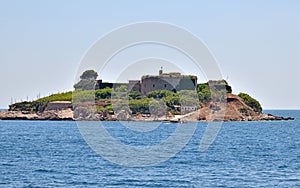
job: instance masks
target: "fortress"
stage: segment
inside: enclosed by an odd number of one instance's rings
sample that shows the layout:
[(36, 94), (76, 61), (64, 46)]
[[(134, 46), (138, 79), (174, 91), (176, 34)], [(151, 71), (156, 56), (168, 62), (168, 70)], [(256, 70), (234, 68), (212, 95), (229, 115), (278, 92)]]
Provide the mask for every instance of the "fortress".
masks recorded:
[(130, 91), (137, 91), (141, 93), (142, 95), (146, 95), (150, 92), (156, 90), (167, 90), (171, 91), (176, 92), (180, 90), (196, 90), (197, 86), (197, 76), (193, 75), (182, 75), (181, 73), (177, 72), (163, 73), (162, 67), (158, 75), (146, 75), (142, 76), (141, 80), (131, 80), (130, 79), (128, 83), (116, 83), (102, 82), (102, 80), (97, 80), (96, 84), (95, 89), (102, 89), (107, 87), (112, 88), (116, 88), (124, 85), (127, 86), (127, 90)]

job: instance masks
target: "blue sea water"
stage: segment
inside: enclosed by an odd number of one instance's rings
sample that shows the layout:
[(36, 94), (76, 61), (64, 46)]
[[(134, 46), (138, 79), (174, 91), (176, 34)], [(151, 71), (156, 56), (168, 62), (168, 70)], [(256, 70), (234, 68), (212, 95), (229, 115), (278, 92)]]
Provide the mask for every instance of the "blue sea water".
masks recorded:
[[(229, 122), (223, 123), (221, 130), (212, 145), (204, 152), (198, 152), (200, 140), (208, 123), (198, 123), (196, 131), (189, 143), (175, 156), (165, 162), (149, 167), (127, 167), (111, 163), (100, 156), (89, 147), (82, 137), (75, 122), (39, 121), (0, 121), (0, 187), (300, 187), (300, 111), (265, 111), (273, 114), (296, 117), (296, 121), (250, 122)], [(165, 139), (176, 128), (177, 124), (164, 124), (152, 132), (140, 134), (128, 132), (116, 122), (105, 122), (105, 126), (110, 134), (117, 137), (123, 143), (137, 145), (157, 144), (160, 140)]]

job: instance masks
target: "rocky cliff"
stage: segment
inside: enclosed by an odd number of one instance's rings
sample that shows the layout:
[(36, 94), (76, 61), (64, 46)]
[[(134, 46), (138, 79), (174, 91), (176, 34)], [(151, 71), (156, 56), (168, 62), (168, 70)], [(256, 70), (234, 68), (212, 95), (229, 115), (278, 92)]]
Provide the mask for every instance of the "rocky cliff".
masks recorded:
[(243, 99), (236, 95), (231, 94), (227, 94), (227, 97), (226, 102), (222, 103), (223, 102), (212, 102), (204, 103), (201, 109), (197, 112), (196, 113), (198, 116), (198, 120), (203, 121), (251, 121), (272, 120), (292, 120), (294, 119), (290, 117), (284, 118), (285, 117), (280, 117), (269, 114), (265, 114), (256, 111), (244, 103)]

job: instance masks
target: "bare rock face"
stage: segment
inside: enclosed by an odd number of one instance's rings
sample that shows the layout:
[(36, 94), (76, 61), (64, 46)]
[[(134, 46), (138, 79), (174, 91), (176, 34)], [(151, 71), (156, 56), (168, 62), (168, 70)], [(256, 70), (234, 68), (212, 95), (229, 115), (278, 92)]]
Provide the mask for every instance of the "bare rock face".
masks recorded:
[(0, 112), (0, 119), (5, 120), (34, 120), (39, 119), (39, 117), (36, 113), (32, 113), (19, 111), (2, 111), (4, 112)]
[(227, 94), (227, 101), (223, 103), (221, 102), (210, 102), (203, 104), (202, 108), (197, 112), (199, 115), (198, 120), (203, 121), (255, 121), (266, 120), (264, 121), (273, 120), (292, 120), (294, 119), (290, 117), (286, 118), (282, 117), (274, 116), (270, 114), (263, 114), (255, 111), (244, 103), (243, 100), (239, 96), (231, 94)]
[(83, 119), (88, 117), (89, 115), (89, 113), (86, 108), (81, 107), (77, 107), (76, 109), (75, 107), (74, 114), (74, 118), (77, 119)]
[(59, 110), (61, 111), (53, 110), (46, 111), (39, 113), (22, 111), (6, 111), (0, 112), (0, 119), (5, 120), (73, 120), (73, 112), (71, 109), (67, 109), (65, 110)]
[(73, 119), (77, 121), (116, 121), (117, 119), (114, 115), (110, 115), (107, 111), (98, 111), (92, 110), (86, 107), (79, 107), (79, 106), (74, 109), (74, 114)]
[(41, 113), (39, 113), (39, 116), (42, 118), (40, 119), (49, 120), (73, 120), (73, 111), (70, 109), (66, 109), (64, 110), (48, 110)]
[(116, 115), (116, 117), (118, 120), (125, 121), (130, 119), (130, 115), (127, 111), (123, 110), (120, 110)]
[(290, 117), (283, 117), (275, 116), (271, 114), (261, 114), (260, 116), (260, 120), (264, 120), (268, 121), (273, 120), (294, 120), (294, 118)]

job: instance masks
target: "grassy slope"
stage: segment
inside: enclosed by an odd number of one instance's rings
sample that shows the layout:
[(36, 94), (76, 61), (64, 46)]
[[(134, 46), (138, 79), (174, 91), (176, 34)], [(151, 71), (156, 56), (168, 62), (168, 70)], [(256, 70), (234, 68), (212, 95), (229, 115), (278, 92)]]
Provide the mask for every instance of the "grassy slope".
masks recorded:
[(35, 101), (38, 102), (45, 102), (60, 101), (72, 101), (72, 91), (67, 92), (61, 93), (51, 95), (46, 97), (41, 98)]

